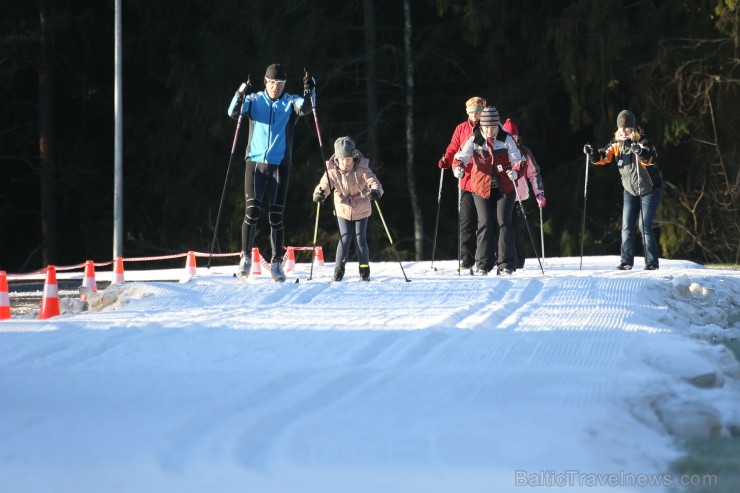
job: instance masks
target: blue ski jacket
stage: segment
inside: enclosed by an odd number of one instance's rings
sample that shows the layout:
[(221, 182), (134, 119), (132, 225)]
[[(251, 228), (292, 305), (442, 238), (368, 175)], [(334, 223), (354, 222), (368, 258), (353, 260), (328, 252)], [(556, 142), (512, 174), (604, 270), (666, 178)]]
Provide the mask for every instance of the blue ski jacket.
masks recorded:
[(240, 106), (243, 113), (249, 120), (249, 136), (245, 159), (249, 161), (260, 162), (290, 167), (292, 163), (292, 144), (295, 123), (298, 117), (309, 114), (312, 109), (310, 99), (286, 93), (282, 94), (280, 98), (272, 100), (264, 90), (244, 96), (237, 92), (234, 96), (228, 109), (229, 116), (238, 120)]

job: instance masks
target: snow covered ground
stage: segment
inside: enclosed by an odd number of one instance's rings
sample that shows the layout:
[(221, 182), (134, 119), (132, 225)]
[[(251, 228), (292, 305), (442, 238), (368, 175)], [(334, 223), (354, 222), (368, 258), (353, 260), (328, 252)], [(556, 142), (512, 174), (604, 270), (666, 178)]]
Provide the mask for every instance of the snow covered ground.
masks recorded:
[(0, 323), (0, 491), (16, 493), (87, 492), (257, 492), (386, 493), (564, 491), (663, 492), (684, 479), (667, 475), (670, 462), (682, 456), (681, 438), (740, 435), (740, 365), (720, 341), (740, 337), (740, 271), (706, 269), (692, 262), (661, 260), (660, 271), (616, 271), (617, 257), (588, 257), (579, 271), (579, 258), (548, 259), (543, 277), (534, 259), (512, 277), (458, 277), (454, 261), (402, 264), (411, 282), (405, 282), (398, 263), (371, 263), (373, 283), (358, 282), (357, 265), (350, 263), (345, 283), (328, 283), (334, 265), (316, 266), (312, 281), (307, 281), (309, 265), (299, 263), (294, 273), (300, 283), (274, 284), (265, 275), (244, 286), (229, 276), (232, 268), (199, 269), (199, 276), (183, 284), (145, 279), (181, 278), (184, 271), (126, 271), (128, 283), (97, 294), (92, 311), (81, 311), (81, 304), (63, 299), (64, 315), (47, 321), (16, 317)]

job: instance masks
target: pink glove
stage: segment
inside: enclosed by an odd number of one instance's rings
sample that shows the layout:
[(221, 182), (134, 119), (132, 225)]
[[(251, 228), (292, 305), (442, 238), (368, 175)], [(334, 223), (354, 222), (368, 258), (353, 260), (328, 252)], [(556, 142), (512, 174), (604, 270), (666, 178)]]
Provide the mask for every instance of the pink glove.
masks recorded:
[(438, 165), (438, 167), (441, 169), (445, 169), (450, 167), (450, 165), (447, 161), (446, 157), (444, 156), (439, 160)]
[(540, 208), (544, 208), (546, 205), (546, 199), (544, 195), (545, 194), (539, 194), (536, 196), (536, 200)]

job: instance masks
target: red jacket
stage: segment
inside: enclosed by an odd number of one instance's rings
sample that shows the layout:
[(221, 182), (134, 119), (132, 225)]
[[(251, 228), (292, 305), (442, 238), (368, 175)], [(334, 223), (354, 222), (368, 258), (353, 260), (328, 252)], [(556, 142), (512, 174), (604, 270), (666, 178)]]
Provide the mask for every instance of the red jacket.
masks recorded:
[[(504, 195), (514, 191), (514, 185), (506, 173), (512, 166), (512, 162), (515, 164), (520, 163), (524, 160), (513, 138), (500, 128), (495, 137), (486, 140), (482, 145), (475, 144), (473, 135), (466, 141), (462, 148), (455, 156), (452, 167), (454, 169), (461, 166), (471, 173), (471, 181), (470, 185), (473, 192), (486, 199), (490, 198), (492, 186), (497, 186)], [(473, 164), (469, 165), (472, 159)]]
[[(454, 159), (454, 155), (461, 149), (464, 144), (472, 134), (477, 123), (474, 124), (468, 120), (467, 121), (460, 123), (455, 129), (451, 140), (445, 152), (444, 157), (448, 163), (452, 163)], [(464, 175), (459, 181), (459, 187), (463, 190), (471, 192), (473, 191), (471, 187), (471, 174), (470, 169), (467, 169)]]

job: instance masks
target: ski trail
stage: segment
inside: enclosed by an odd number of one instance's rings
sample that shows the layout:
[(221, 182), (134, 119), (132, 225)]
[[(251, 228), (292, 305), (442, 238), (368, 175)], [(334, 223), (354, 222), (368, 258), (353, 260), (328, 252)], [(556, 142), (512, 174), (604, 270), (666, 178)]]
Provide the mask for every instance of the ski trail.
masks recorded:
[[(508, 328), (516, 323), (516, 317), (512, 318), (515, 312), (527, 309), (526, 302), (534, 299), (542, 288), (542, 281), (530, 279), (517, 279), (512, 283), (511, 281), (499, 282), (500, 289), (496, 292), (492, 293), (491, 300), (483, 306), (474, 306), (469, 309), (471, 313), (457, 324), (458, 328), (467, 329), (478, 327), (485, 329)], [(498, 299), (498, 293), (503, 295)], [(505, 292), (501, 292), (505, 287)]]

